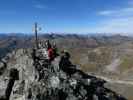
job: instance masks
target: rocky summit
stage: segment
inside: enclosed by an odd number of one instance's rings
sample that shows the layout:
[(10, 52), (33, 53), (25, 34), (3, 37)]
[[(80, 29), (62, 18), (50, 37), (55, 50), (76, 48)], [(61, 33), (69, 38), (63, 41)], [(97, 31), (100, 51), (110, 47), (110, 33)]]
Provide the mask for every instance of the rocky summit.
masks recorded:
[(44, 49), (32, 49), (34, 50), (28, 49), (21, 49), (14, 51), (11, 53), (7, 54), (7, 56), (2, 59), (0, 63), (0, 100), (127, 100), (127, 99), (111, 90), (103, 86), (106, 82), (106, 81), (96, 77), (92, 75), (87, 75), (89, 74), (85, 73), (74, 65), (74, 67), (70, 67), (68, 72), (63, 71), (59, 66), (61, 58), (62, 57), (58, 56), (51, 62), (48, 61), (45, 56)]

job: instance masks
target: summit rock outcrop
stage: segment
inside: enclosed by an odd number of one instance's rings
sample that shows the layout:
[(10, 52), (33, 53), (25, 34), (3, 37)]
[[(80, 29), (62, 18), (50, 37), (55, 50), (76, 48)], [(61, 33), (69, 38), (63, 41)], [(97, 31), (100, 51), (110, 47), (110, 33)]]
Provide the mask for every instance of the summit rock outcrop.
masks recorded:
[[(0, 98), (4, 95), (6, 96), (6, 92), (4, 92), (5, 91), (7, 90), (9, 81), (11, 78), (8, 74), (12, 69), (16, 69), (18, 72), (19, 80), (15, 81), (11, 91), (10, 100), (126, 100), (124, 97), (109, 89), (103, 86), (105, 85), (106, 81), (91, 75), (89, 75), (78, 68), (75, 67), (68, 71), (72, 71), (70, 77), (67, 73), (60, 69), (59, 64), (61, 57), (59, 56), (54, 59), (54, 61), (50, 62), (45, 59), (41, 59), (40, 56), (43, 58), (43, 56), (42, 52), (38, 55), (39, 50), (25, 49), (20, 49), (16, 51), (14, 51), (10, 54), (13, 55), (10, 57), (6, 63), (6, 70), (2, 71), (2, 75), (0, 77), (0, 83), (2, 87), (0, 87), (0, 91), (4, 90), (3, 93), (1, 97)], [(36, 59), (32, 57), (36, 55), (36, 56), (40, 58), (37, 59)], [(5, 66), (3, 62), (0, 66)]]

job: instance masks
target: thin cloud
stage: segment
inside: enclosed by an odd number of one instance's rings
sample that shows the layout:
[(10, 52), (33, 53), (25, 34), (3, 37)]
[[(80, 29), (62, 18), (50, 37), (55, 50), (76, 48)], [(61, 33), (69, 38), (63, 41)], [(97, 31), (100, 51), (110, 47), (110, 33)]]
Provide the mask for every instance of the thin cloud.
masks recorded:
[[(103, 16), (107, 18), (108, 19), (103, 19), (99, 25), (90, 31), (96, 32), (107, 33), (105, 32), (110, 33), (120, 33), (124, 35), (133, 35), (132, 32), (133, 34), (133, 27), (132, 29), (133, 23), (133, 6), (131, 6), (131, 0), (130, 2), (130, 6), (128, 3), (127, 7), (121, 8), (122, 9), (107, 10), (100, 11), (96, 14), (98, 14), (98, 16)], [(133, 3), (133, 0), (132, 1)]]
[(106, 20), (104, 21), (96, 27), (90, 30), (92, 32), (108, 33), (120, 33), (124, 35), (133, 35), (132, 32), (133, 34), (133, 27), (132, 29), (133, 24), (132, 19), (133, 21), (133, 17), (128, 17), (130, 18), (124, 18), (116, 19)]
[(110, 17), (122, 17), (129, 16), (133, 16), (133, 7), (126, 7), (128, 8), (124, 8), (117, 10), (106, 10), (98, 12), (98, 15)]
[(98, 15), (102, 15), (106, 16), (111, 15), (115, 12), (110, 10), (104, 10), (106, 11), (102, 11), (98, 12)]
[(36, 4), (32, 7), (39, 9), (47, 9), (49, 8), (45, 6), (40, 4)]
[(47, 6), (47, 5), (42, 2), (38, 0), (33, 0), (32, 3), (33, 7), (36, 9), (44, 10), (48, 10), (51, 9), (51, 8)]

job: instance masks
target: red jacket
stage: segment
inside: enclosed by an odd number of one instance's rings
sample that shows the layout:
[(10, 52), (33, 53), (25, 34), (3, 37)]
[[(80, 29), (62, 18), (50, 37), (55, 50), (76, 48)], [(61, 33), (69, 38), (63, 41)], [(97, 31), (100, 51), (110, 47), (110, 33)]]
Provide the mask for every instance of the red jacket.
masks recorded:
[(52, 48), (49, 48), (48, 51), (48, 56), (50, 61), (52, 61), (54, 58), (54, 52)]

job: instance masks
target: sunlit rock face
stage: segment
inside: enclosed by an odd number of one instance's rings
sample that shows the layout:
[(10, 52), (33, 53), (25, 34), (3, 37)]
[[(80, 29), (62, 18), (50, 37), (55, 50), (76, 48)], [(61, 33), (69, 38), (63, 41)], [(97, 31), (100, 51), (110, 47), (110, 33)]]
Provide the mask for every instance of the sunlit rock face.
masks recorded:
[(58, 77), (52, 76), (50, 80), (50, 84), (52, 88), (56, 88), (59, 87), (60, 81)]

